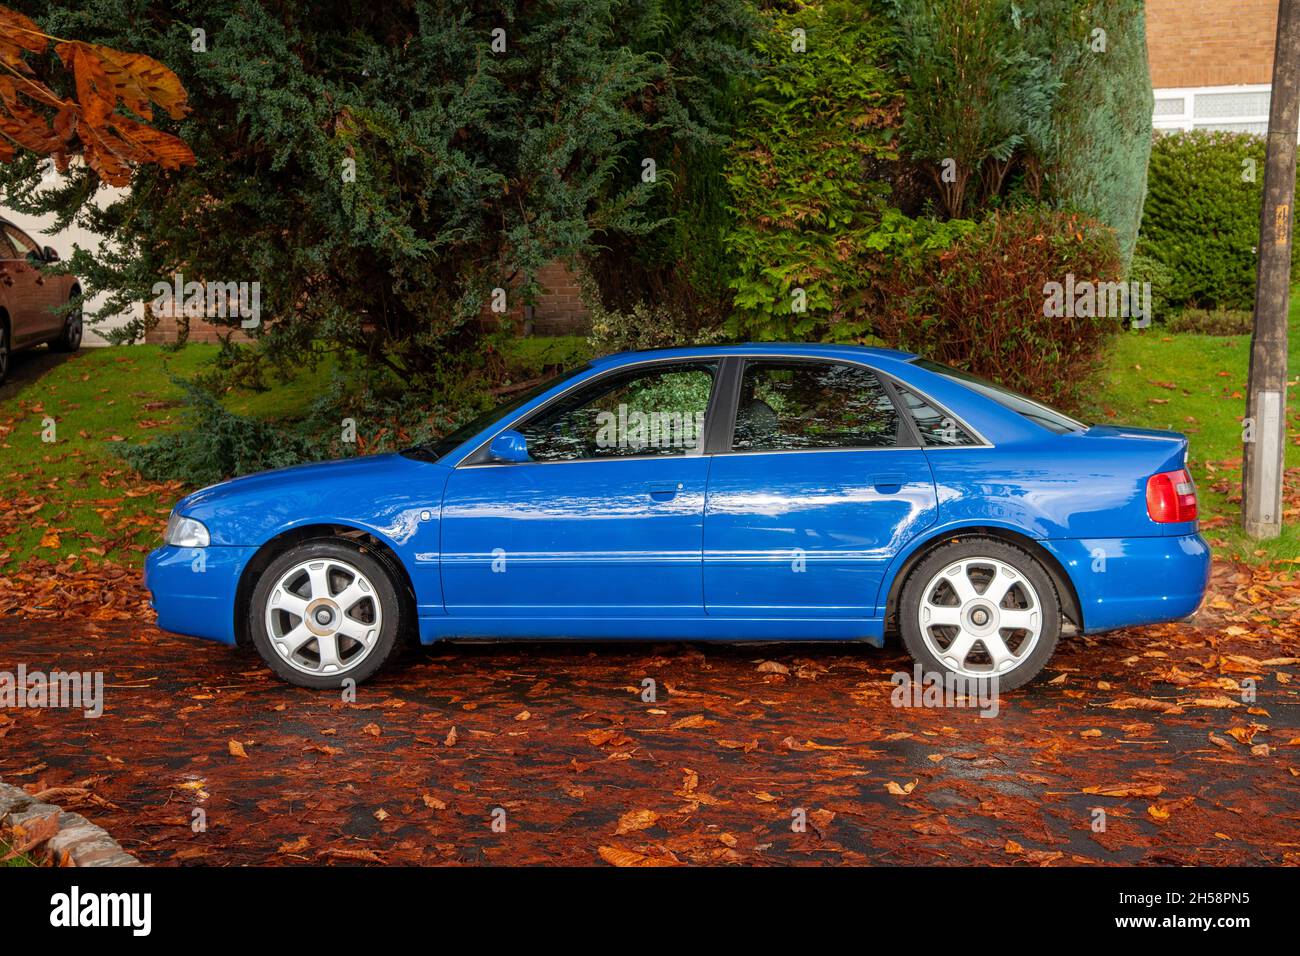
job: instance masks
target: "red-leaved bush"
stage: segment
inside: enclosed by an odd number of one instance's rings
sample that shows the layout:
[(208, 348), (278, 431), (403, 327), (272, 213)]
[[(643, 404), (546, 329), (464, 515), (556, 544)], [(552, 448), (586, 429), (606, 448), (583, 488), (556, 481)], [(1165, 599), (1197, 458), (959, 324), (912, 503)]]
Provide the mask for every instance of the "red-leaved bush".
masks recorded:
[[(1089, 309), (1086, 283), (1119, 282), (1123, 268), (1114, 231), (1081, 215), (1039, 208), (991, 214), (947, 249), (928, 256), (882, 279), (883, 300), (873, 323), (875, 332), (885, 343), (968, 371), (1050, 403), (1071, 407), (1101, 360), (1106, 341), (1122, 327), (1122, 317), (1096, 314), (1107, 295), (1096, 295)], [(1076, 292), (1061, 316), (1045, 315), (1051, 282)]]

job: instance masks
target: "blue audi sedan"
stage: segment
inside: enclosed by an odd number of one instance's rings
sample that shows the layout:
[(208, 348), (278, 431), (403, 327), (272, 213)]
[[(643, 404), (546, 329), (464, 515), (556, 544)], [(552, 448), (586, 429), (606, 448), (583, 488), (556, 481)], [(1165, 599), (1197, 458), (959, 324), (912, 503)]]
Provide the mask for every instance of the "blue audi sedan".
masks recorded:
[(335, 687), (374, 675), (406, 634), (428, 643), (459, 638), (705, 639), (759, 641), (834, 640), (879, 645), (895, 632), (925, 672), (1011, 690), (1042, 671), (1062, 636), (1185, 618), (1197, 609), (1207, 585), (1210, 552), (1200, 535), (1185, 436), (1151, 429), (1088, 425), (999, 386), (906, 353), (849, 345), (745, 345), (659, 350), (597, 358), (490, 412), (438, 442), (388, 454), (290, 468), (232, 480), (188, 495), (173, 510), (163, 545), (147, 559), (146, 582), (162, 629), (253, 648), (282, 679), (306, 687)]

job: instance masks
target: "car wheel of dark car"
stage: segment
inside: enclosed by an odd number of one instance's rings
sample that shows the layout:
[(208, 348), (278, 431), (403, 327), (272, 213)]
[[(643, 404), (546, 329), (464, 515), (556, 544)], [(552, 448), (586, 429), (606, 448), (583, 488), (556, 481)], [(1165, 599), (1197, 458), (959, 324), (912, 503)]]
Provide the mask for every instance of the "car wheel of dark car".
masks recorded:
[(898, 616), (904, 645), (926, 672), (963, 679), (981, 694), (993, 690), (1011, 690), (1031, 681), (1046, 664), (1054, 652), (1061, 629), (1060, 605), (1051, 577), (1034, 557), (1016, 546), (991, 538), (976, 538), (944, 545), (920, 562), (910, 573), (902, 592)]
[(388, 569), (383, 563), (354, 544), (340, 539), (306, 541), (277, 556), (260, 576), (251, 601), (248, 628), (259, 654), (280, 677), (299, 686), (314, 688), (338, 688), (347, 678), (358, 683), (373, 675), (391, 655), (402, 627), (402, 604)]
[(74, 352), (78, 350), (82, 342), (83, 334), (83, 316), (80, 310), (67, 316), (63, 330), (58, 339), (53, 340), (50, 345), (53, 350), (61, 352)]

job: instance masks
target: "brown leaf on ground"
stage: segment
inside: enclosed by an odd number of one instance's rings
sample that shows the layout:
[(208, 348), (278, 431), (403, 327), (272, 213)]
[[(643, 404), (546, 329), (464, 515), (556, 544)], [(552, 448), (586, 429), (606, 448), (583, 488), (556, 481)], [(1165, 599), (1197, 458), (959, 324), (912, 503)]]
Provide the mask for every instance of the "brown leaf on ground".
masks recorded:
[(679, 865), (677, 861), (649, 855), (611, 846), (601, 846), (598, 850), (599, 856), (606, 862), (618, 867), (656, 867), (675, 866)]
[(651, 810), (645, 809), (636, 809), (623, 814), (619, 819), (615, 835), (619, 835), (646, 829), (655, 825), (659, 820), (658, 814)]

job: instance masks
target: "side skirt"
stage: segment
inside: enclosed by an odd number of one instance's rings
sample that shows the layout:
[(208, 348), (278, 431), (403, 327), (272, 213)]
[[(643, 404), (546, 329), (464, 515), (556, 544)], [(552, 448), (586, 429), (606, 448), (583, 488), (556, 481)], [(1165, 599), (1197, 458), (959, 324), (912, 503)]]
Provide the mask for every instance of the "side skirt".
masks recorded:
[(557, 639), (774, 641), (793, 640), (858, 641), (877, 647), (883, 647), (883, 621), (877, 618), (756, 618), (695, 616), (689, 617), (468, 617), (439, 615), (420, 617), (420, 639), (425, 645), (446, 639)]

